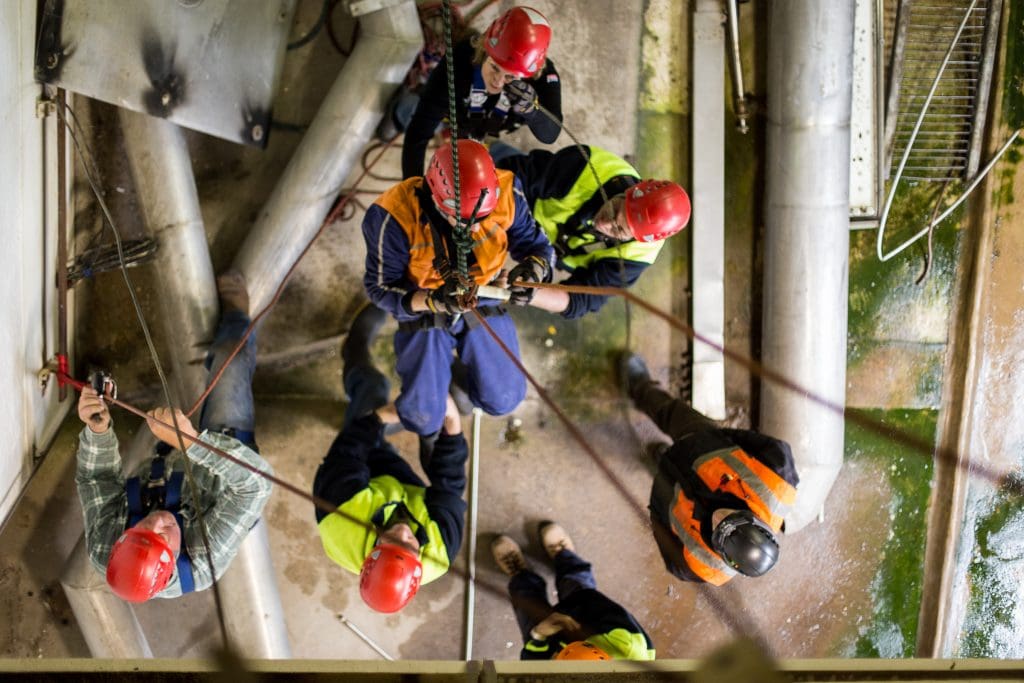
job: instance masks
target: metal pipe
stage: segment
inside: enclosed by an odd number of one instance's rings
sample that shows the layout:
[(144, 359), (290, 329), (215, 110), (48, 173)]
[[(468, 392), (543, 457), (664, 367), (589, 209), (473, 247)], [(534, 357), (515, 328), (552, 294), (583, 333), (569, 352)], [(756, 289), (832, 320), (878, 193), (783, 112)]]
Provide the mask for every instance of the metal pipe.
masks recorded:
[(269, 303), (288, 270), (316, 232), (384, 113), (386, 102), (400, 84), (422, 45), (423, 39), (415, 3), (409, 1), (360, 16), (361, 36), (266, 203), (233, 262), (247, 277), (252, 310), (261, 310)]
[(205, 232), (189, 153), (183, 132), (178, 126), (165, 120), (121, 108), (119, 112), (128, 158), (146, 225), (160, 245), (154, 265), (163, 294), (160, 298), (162, 333), (168, 338), (172, 399), (180, 405), (186, 405), (203, 391), (206, 381), (206, 372), (201, 362), (216, 325), (218, 306), (214, 274)]
[(479, 407), (474, 407), (472, 413), (473, 422), (472, 427), (472, 446), (470, 468), (467, 533), (467, 582), (465, 599), (466, 615), (465, 627), (464, 660), (472, 661), (475, 609), (476, 530), (477, 524), (479, 468), (479, 450), (481, 425), (483, 418), (483, 412)]
[(736, 119), (736, 128), (742, 134), (746, 134), (748, 130), (748, 118), (749, 114), (743, 76), (740, 45), (739, 44), (739, 15), (738, 0), (724, 0), (727, 7), (727, 20), (730, 54), (730, 73), (732, 77), (734, 112)]
[[(762, 354), (764, 366), (836, 405), (845, 406), (846, 347), (848, 282), (850, 132), (853, 66), (854, 4), (845, 0), (774, 0), (769, 7), (769, 31), (768, 65), (766, 202)], [(773, 382), (763, 382), (759, 429), (791, 444), (801, 480), (795, 505), (787, 519), (787, 531), (797, 531), (816, 518), (843, 464), (844, 422), (841, 414)]]
[(103, 577), (91, 564), (83, 535), (76, 545), (61, 575), (60, 582), (93, 657), (107, 659), (129, 659), (150, 658), (154, 655), (130, 604), (117, 597), (109, 590)]

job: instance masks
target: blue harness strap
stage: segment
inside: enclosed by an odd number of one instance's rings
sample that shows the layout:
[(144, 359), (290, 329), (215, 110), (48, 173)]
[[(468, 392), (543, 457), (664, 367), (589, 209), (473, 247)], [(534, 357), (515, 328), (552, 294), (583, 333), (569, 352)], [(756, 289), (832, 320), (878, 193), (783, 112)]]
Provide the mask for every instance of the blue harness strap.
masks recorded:
[[(157, 456), (152, 461), (149, 479), (145, 488), (145, 500), (143, 500), (143, 485), (139, 476), (129, 478), (126, 482), (126, 491), (128, 506), (128, 519), (126, 529), (135, 525), (154, 509), (163, 509), (172, 513), (180, 528), (184, 532), (184, 521), (181, 515), (180, 507), (184, 476), (183, 471), (175, 471), (165, 483), (158, 484), (154, 482), (163, 482), (165, 474), (165, 462), (163, 456)], [(194, 592), (195, 584), (191, 560), (184, 541), (180, 548), (176, 564), (182, 594)]]

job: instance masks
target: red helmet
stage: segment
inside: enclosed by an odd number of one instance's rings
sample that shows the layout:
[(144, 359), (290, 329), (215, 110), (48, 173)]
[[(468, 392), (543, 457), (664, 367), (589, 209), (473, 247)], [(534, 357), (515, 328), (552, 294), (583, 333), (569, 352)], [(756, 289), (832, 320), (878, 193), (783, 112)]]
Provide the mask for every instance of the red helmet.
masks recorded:
[(106, 580), (115, 594), (128, 602), (142, 602), (151, 598), (162, 590), (169, 582), (175, 567), (174, 553), (166, 541), (154, 531), (132, 527), (126, 530), (113, 546), (107, 565)]
[[(483, 200), (477, 214), (478, 218), (484, 217), (493, 211), (497, 204), (499, 192), (497, 176), (493, 161), (486, 148), (478, 142), (462, 138), (458, 143), (460, 189), (462, 196), (460, 217), (464, 219), (470, 218), (483, 189), (487, 189), (487, 195)], [(455, 216), (454, 166), (452, 162), (452, 152), (451, 143), (443, 144), (435, 153), (427, 166), (426, 181), (436, 202), (444, 213)]]
[(543, 14), (530, 7), (514, 7), (496, 19), (489, 27), (484, 37), (484, 49), (498, 66), (520, 78), (532, 77), (544, 67), (546, 54), (551, 38), (551, 28)]
[(645, 180), (625, 190), (625, 212), (627, 224), (635, 239), (645, 242), (651, 242), (665, 239), (685, 228), (690, 219), (691, 211), (690, 200), (685, 190), (677, 184), (666, 180)]
[(360, 594), (365, 603), (374, 610), (385, 613), (392, 613), (401, 610), (412, 598), (418, 590), (422, 574), (422, 565), (416, 553), (401, 545), (386, 543), (379, 543), (364, 560), (360, 574)]
[(605, 651), (586, 641), (576, 641), (568, 644), (554, 656), (554, 660), (611, 660), (612, 658)]

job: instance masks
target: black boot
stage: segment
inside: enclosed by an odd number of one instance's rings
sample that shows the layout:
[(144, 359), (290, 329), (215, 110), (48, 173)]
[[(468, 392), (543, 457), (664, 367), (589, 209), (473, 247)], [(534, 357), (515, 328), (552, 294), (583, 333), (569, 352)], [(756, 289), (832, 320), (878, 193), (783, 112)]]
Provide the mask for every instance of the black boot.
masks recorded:
[(619, 385), (624, 387), (631, 398), (635, 399), (640, 388), (651, 381), (648, 369), (644, 361), (639, 355), (625, 351), (619, 353), (617, 364), (617, 370)]
[(357, 314), (351, 324), (346, 338), (341, 347), (341, 355), (343, 363), (343, 371), (356, 365), (372, 365), (372, 359), (370, 349), (388, 315), (369, 301)]

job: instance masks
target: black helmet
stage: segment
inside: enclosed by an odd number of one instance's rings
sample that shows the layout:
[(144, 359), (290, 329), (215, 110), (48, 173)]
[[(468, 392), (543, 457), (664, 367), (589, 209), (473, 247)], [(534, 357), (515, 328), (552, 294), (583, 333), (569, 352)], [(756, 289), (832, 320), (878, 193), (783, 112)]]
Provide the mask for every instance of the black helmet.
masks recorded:
[(732, 512), (722, 520), (713, 531), (712, 546), (732, 568), (745, 575), (755, 577), (763, 575), (775, 565), (779, 554), (779, 546), (773, 530), (749, 510)]

